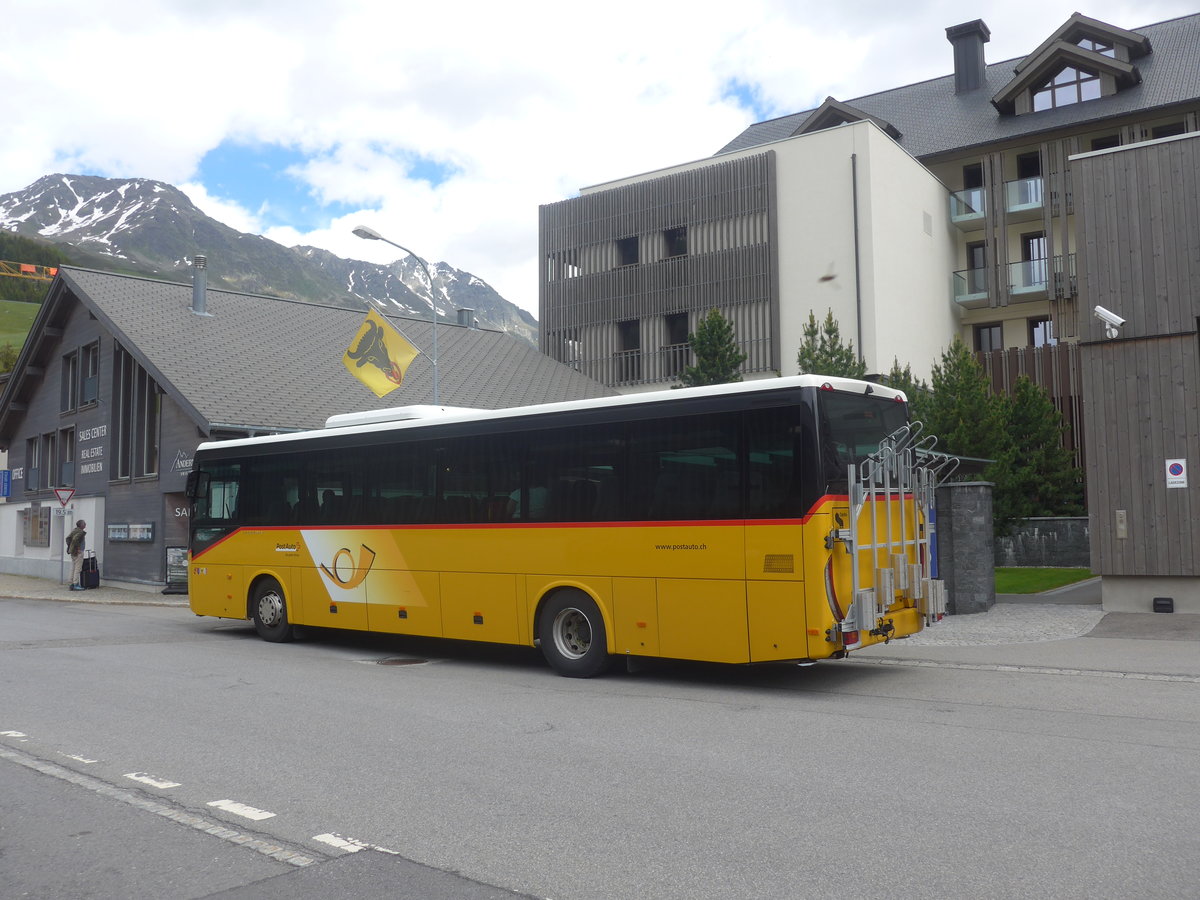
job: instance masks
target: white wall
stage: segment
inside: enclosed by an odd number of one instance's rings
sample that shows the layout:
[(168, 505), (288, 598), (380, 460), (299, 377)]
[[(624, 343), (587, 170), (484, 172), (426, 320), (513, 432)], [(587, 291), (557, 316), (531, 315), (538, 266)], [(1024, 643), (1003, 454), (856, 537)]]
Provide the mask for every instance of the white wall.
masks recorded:
[[(831, 309), (844, 339), (863, 353), (869, 373), (887, 374), (895, 360), (911, 366), (914, 377), (929, 379), (931, 368), (959, 330), (960, 314), (950, 295), (958, 234), (949, 221), (949, 190), (872, 122), (862, 121), (585, 188), (581, 193), (591, 193), (773, 150), (776, 154), (781, 374), (797, 374), (796, 356), (810, 310), (820, 323)], [(854, 185), (853, 166), (857, 167), (859, 227), (859, 274), (863, 338), (860, 345), (855, 270)]]
[(27, 501), (9, 502), (0, 506), (0, 572), (36, 577), (59, 582), (70, 576), (70, 560), (65, 558), (65, 537), (77, 520), (82, 519), (87, 523), (86, 549), (96, 550), (103, 573), (104, 498), (100, 497), (70, 500), (71, 513), (66, 516), (56, 516), (52, 513), (50, 543), (48, 547), (25, 547), (20, 511), (31, 506)]

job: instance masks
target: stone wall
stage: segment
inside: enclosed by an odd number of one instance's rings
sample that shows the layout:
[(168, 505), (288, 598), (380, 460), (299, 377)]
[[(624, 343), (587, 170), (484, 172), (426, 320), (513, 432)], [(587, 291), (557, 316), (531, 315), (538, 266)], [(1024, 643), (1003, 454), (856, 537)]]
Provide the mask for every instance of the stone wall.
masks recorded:
[(949, 482), (937, 488), (936, 497), (939, 576), (946, 582), (948, 614), (984, 613), (995, 604), (992, 483), (987, 482)]
[(1071, 567), (1088, 568), (1090, 564), (1090, 543), (1088, 521), (1086, 517), (1047, 517), (1022, 520), (1013, 533), (996, 539), (994, 551), (995, 565), (1003, 567)]

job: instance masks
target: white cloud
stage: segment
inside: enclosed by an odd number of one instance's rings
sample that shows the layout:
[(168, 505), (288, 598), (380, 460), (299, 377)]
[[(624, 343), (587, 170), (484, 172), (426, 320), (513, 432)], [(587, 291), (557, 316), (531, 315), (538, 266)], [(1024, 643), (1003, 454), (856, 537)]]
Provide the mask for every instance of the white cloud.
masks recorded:
[[(951, 72), (953, 59), (943, 29), (982, 16), (993, 31), (987, 59), (997, 61), (1027, 53), (1074, 11), (1078, 2), (1019, 0), (990, 9), (968, 9), (947, 0), (909, 4), (871, 0), (849, 5), (746, 0), (735, 5), (704, 0), (682, 5), (610, 0), (602, 6), (543, 2), (399, 4), (376, 0), (274, 2), (270, 0), (108, 0), (51, 0), (6, 8), (6, 33), (47, 38), (7, 42), (0, 64), (0, 80), (16, 103), (0, 136), (0, 191), (16, 190), (52, 171), (158, 178), (181, 186), (211, 215), (240, 230), (258, 231), (277, 241), (321, 245), (340, 255), (383, 260), (396, 257), (392, 248), (355, 239), (348, 228), (362, 220), (432, 260), (444, 259), (485, 279), (509, 299), (536, 312), (537, 206), (569, 197), (579, 187), (709, 155), (751, 123), (753, 115), (721, 97), (730, 80), (752, 87), (773, 115), (807, 109), (831, 94), (841, 100)], [(269, 193), (226, 196), (222, 187), (197, 183), (199, 160), (224, 141), (259, 142), (300, 149), (310, 158), (292, 170), (324, 202), (343, 204), (325, 227), (303, 232), (299, 223), (270, 226)], [(1099, 1), (1081, 12), (1125, 28), (1193, 12), (1186, 2)], [(433, 161), (455, 174), (435, 188), (411, 172), (414, 157)]]

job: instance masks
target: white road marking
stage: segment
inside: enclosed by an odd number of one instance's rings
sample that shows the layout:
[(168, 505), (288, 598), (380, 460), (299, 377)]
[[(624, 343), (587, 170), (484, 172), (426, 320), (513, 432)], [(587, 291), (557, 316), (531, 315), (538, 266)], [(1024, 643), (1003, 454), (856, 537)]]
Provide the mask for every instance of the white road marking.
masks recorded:
[(69, 759), (88, 764), (96, 763), (98, 760), (86, 758), (82, 756), (64, 753), (58, 750), (59, 754)]
[(126, 773), (123, 777), (160, 789), (167, 789), (180, 786), (180, 783), (155, 778), (145, 773), (135, 773)]
[(9, 730), (0, 732), (0, 736), (8, 736), (22, 738), (28, 736), (22, 732)]
[(225, 799), (209, 802), (207, 805), (256, 821), (274, 817), (274, 813), (261, 810), (230, 800)]
[(312, 839), (352, 853), (367, 849), (373, 850), (392, 855), (399, 855), (398, 851), (391, 850), (352, 838), (345, 838), (332, 832), (316, 836)]

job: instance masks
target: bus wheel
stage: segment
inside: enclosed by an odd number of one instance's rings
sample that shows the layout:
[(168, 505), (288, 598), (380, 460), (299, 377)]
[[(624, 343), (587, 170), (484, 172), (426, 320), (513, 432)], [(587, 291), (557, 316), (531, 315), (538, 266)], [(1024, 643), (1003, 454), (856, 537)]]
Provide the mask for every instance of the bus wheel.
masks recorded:
[(563, 591), (553, 596), (545, 602), (539, 616), (539, 632), (541, 649), (550, 666), (562, 675), (570, 677), (589, 677), (601, 673), (609, 662), (605, 626), (598, 607), (588, 596), (578, 591)]
[(264, 579), (256, 588), (251, 604), (251, 612), (256, 631), (261, 638), (270, 642), (284, 642), (292, 640), (294, 636), (293, 626), (288, 622), (287, 609), (282, 590), (274, 579)]

